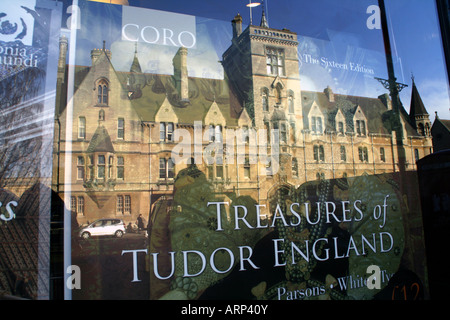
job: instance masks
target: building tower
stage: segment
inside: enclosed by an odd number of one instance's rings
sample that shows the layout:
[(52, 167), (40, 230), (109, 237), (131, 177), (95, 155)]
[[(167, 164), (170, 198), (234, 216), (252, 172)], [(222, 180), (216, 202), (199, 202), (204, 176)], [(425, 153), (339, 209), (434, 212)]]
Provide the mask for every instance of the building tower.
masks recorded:
[(298, 136), (303, 128), (300, 85), (297, 34), (286, 29), (280, 30), (270, 28), (263, 10), (260, 26), (250, 25), (242, 32), (242, 18), (239, 14), (232, 20), (233, 34), (232, 44), (224, 54), (222, 63), (231, 87), (240, 103), (252, 119), (254, 128), (279, 129), (281, 139), (286, 131), (286, 136), (293, 135)]

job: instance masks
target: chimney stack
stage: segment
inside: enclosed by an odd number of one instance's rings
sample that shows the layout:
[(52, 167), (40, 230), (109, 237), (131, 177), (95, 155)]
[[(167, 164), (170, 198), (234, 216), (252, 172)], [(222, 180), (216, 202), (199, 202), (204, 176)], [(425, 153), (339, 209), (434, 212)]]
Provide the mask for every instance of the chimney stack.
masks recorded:
[(181, 101), (185, 101), (189, 100), (188, 83), (187, 57), (188, 51), (186, 47), (180, 47), (177, 53), (173, 59), (174, 72), (174, 76), (176, 83), (176, 85)]
[(242, 20), (243, 22), (242, 16), (238, 13), (232, 21), (233, 31), (233, 39), (235, 39), (239, 37), (242, 32)]

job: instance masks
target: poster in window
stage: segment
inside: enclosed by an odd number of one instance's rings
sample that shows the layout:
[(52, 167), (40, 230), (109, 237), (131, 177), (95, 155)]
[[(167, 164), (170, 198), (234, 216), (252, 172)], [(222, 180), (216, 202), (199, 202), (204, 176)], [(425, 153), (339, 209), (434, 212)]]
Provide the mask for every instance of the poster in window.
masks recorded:
[[(72, 299), (214, 299), (323, 300), (422, 299), (428, 296), (424, 241), (415, 160), (432, 152), (431, 135), (419, 133), (407, 114), (394, 112), (391, 97), (375, 77), (386, 77), (385, 60), (380, 32), (371, 39), (378, 42), (373, 46), (341, 45), (348, 34), (336, 32), (326, 40), (319, 35), (302, 35), (302, 31), (272, 27), (260, 9), (261, 21), (247, 26), (239, 13), (227, 22), (180, 13), (130, 6), (113, 5), (79, 0), (80, 26), (77, 30), (72, 82), (58, 90), (72, 90), (71, 104), (59, 108), (61, 138), (54, 141), (62, 148), (70, 148), (71, 153), (59, 153), (58, 163), (73, 164), (55, 180), (59, 197), (68, 201), (72, 218), (71, 263), (80, 268), (81, 282), (70, 291)], [(380, 86), (374, 92), (370, 87), (375, 83)]]
[(52, 1), (36, 0), (7, 1), (0, 4), (0, 147), (0, 257), (1, 262), (0, 281), (0, 291), (2, 295), (28, 299), (48, 299), (50, 295), (50, 229), (52, 189), (51, 183), (54, 113), (58, 50), (58, 43), (62, 4)]

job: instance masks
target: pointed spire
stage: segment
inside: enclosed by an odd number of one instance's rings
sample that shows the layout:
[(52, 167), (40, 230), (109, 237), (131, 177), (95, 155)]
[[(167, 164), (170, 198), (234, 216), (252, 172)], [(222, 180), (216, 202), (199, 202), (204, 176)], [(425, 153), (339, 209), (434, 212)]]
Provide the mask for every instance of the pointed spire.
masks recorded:
[(429, 119), (429, 115), (426, 109), (418, 91), (413, 76), (412, 77), (412, 87), (411, 102), (409, 118), (410, 116), (410, 122), (417, 131), (419, 135), (426, 136), (430, 136), (431, 123)]
[(260, 26), (263, 27), (269, 28), (269, 26), (268, 22), (266, 18), (265, 11), (265, 5), (263, 0), (262, 3), (262, 17)]
[(139, 61), (137, 51), (137, 41), (135, 44), (135, 50), (133, 62), (130, 69), (130, 72), (137, 73), (142, 73), (142, 70)]
[(413, 120), (415, 116), (422, 115), (428, 115), (428, 113), (425, 107), (417, 88), (414, 80), (414, 76), (412, 76), (412, 92), (411, 99), (410, 112), (410, 116)]

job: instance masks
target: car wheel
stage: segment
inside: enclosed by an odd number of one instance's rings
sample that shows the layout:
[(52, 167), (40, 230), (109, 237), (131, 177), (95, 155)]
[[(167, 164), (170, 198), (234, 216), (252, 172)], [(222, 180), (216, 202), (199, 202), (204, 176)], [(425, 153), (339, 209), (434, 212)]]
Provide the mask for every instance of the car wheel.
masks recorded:
[(123, 231), (119, 230), (115, 232), (115, 236), (118, 238), (121, 238), (123, 235)]
[(90, 238), (90, 233), (88, 232), (83, 232), (82, 234), (82, 238), (86, 240)]

